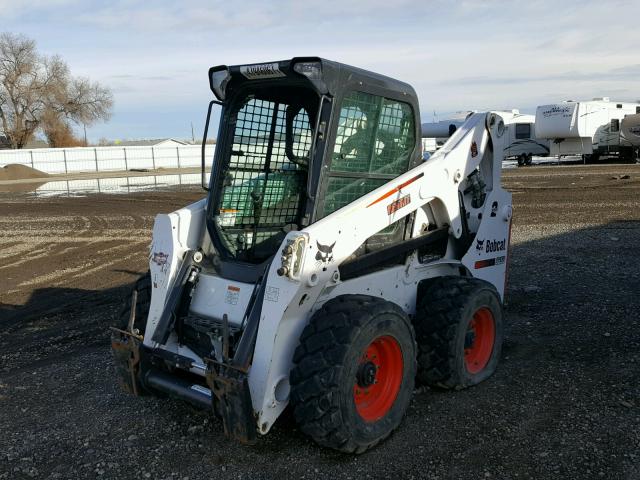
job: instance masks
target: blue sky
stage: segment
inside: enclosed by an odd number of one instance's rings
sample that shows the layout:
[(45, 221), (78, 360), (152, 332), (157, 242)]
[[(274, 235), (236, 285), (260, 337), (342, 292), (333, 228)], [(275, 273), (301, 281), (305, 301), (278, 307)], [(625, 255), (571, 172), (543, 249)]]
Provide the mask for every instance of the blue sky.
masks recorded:
[(637, 20), (640, 16), (640, 1), (511, 0), (506, 2), (472, 0), (444, 1), (381, 0), (239, 1), (152, 1), (0, 0), (0, 31), (20, 32), (36, 40), (42, 53), (62, 55), (76, 75), (87, 76), (112, 88), (116, 100), (112, 120), (88, 128), (89, 140), (163, 137), (190, 138), (192, 121), (199, 137), (210, 95), (206, 74), (211, 65), (252, 63), (301, 56), (315, 55), (367, 68), (411, 83), (419, 94), (423, 121), (443, 119), (455, 111), (514, 108), (532, 112), (537, 105), (568, 99), (588, 99), (599, 95), (622, 101), (640, 100), (640, 59), (637, 46)]

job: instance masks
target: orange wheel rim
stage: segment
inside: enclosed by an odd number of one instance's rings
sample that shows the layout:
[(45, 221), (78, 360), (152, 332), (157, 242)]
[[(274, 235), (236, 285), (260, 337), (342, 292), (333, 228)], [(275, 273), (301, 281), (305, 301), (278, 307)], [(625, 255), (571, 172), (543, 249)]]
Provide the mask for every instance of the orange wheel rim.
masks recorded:
[(482, 371), (487, 365), (492, 355), (495, 339), (495, 323), (494, 316), (488, 307), (482, 307), (475, 312), (468, 326), (465, 338), (464, 354), (465, 366), (468, 372), (472, 374), (476, 374)]
[(374, 422), (385, 416), (394, 404), (401, 387), (404, 369), (402, 353), (399, 342), (392, 336), (385, 335), (374, 339), (365, 350), (359, 360), (355, 384), (353, 390), (354, 402), (358, 413), (362, 419), (368, 422)]

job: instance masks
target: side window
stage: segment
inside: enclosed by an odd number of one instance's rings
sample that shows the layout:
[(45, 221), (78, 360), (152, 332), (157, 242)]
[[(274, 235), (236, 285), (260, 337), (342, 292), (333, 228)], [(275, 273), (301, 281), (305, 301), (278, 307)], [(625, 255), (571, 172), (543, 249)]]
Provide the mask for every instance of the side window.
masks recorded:
[(352, 92), (344, 98), (338, 123), (336, 140), (330, 166), (323, 215), (327, 215), (375, 189), (406, 171), (415, 143), (415, 128), (413, 112), (410, 106), (406, 103), (362, 92)]
[(612, 119), (611, 122), (611, 129), (610, 127), (611, 132), (618, 132), (619, 130), (619, 119)]
[(308, 158), (310, 151), (312, 135), (312, 131), (309, 122), (309, 118), (307, 112), (301, 108), (300, 109), (293, 119), (292, 126), (292, 155), (297, 158)]
[(527, 123), (516, 123), (515, 128), (515, 138), (518, 139), (527, 139), (531, 138), (531, 124)]

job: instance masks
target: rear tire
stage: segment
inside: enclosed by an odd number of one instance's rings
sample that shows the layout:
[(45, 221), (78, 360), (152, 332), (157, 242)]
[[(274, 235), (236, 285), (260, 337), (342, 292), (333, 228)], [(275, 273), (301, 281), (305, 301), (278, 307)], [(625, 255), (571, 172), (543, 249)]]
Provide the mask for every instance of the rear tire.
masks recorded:
[(530, 166), (532, 165), (532, 154), (530, 153), (525, 156), (525, 165)]
[(414, 324), (419, 351), (418, 360), (418, 382), (446, 389), (462, 389), (482, 382), (494, 373), (499, 360), (503, 336), (503, 314), (499, 295), (492, 285), (482, 280), (466, 277), (442, 277), (431, 281), (418, 303)]
[(410, 403), (416, 372), (416, 345), (412, 326), (406, 314), (396, 305), (379, 298), (362, 295), (344, 295), (331, 300), (315, 313), (301, 335), (300, 343), (294, 354), (294, 367), (291, 373), (291, 402), (296, 420), (302, 431), (313, 438), (318, 444), (348, 453), (361, 453), (371, 448), (390, 435), (399, 425)]
[(521, 167), (525, 165), (526, 161), (526, 156), (523, 154), (522, 154), (517, 157), (517, 162), (519, 167)]

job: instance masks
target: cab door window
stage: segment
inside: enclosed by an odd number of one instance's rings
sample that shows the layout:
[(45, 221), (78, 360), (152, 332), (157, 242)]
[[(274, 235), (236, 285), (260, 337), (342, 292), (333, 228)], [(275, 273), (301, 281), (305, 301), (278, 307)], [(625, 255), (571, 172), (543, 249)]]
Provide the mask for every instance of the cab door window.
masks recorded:
[(415, 126), (413, 112), (409, 104), (395, 100), (362, 92), (355, 91), (348, 94), (343, 101), (339, 117), (335, 144), (330, 163), (323, 212), (325, 216), (339, 209), (401, 174), (407, 171), (415, 143)]

